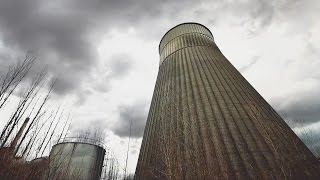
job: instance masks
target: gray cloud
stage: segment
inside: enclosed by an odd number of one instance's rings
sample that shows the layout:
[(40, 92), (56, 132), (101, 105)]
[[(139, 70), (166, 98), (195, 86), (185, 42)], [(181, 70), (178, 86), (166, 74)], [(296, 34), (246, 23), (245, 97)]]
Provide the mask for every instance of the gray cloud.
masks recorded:
[[(62, 74), (60, 81), (56, 86), (54, 91), (59, 94), (65, 94), (81, 87), (83, 80), (91, 75), (92, 70), (96, 63), (96, 48), (100, 35), (108, 33), (109, 29), (125, 30), (130, 27), (134, 27), (142, 38), (160, 39), (163, 34), (170, 26), (174, 25), (184, 19), (185, 13), (190, 11), (201, 12), (201, 4), (194, 4), (192, 0), (185, 1), (182, 5), (180, 1), (166, 1), (146, 0), (132, 1), (128, 0), (122, 1), (111, 0), (105, 1), (95, 0), (91, 1), (81, 0), (66, 1), (60, 0), (48, 3), (40, 0), (5, 0), (0, 2), (0, 38), (6, 48), (12, 49), (14, 53), (21, 54), (29, 50), (35, 50), (39, 51), (40, 64), (47, 65), (50, 72), (52, 75)], [(216, 9), (218, 14), (230, 14), (237, 17), (251, 17), (249, 18), (241, 18), (243, 23), (249, 19), (254, 19), (255, 24), (265, 25), (270, 23), (273, 16), (273, 4), (268, 1), (261, 1), (251, 0), (244, 3), (229, 3), (221, 1), (216, 2)], [(118, 69), (113, 70), (115, 77), (123, 75), (121, 68), (126, 68), (126, 64), (122, 62), (114, 61), (113, 67)], [(12, 52), (1, 52), (0, 56), (2, 65), (6, 56)], [(206, 9), (204, 15), (211, 17), (212, 10)], [(172, 17), (176, 17), (173, 21), (168, 22)], [(208, 2), (204, 2), (204, 6), (208, 6)], [(177, 13), (176, 9), (182, 10)], [(162, 24), (168, 24), (167, 27)]]
[[(145, 27), (145, 22), (150, 22), (151, 19), (158, 19), (168, 11), (180, 4), (176, 2), (161, 2), (145, 0), (133, 1), (128, 0), (122, 1), (105, 1), (95, 0), (91, 1), (81, 0), (66, 1), (60, 0), (52, 2), (47, 2), (39, 0), (5, 0), (0, 2), (0, 40), (6, 49), (10, 49), (10, 52), (0, 51), (0, 65), (6, 65), (9, 60), (12, 61), (9, 57), (13, 53), (17, 56), (22, 54), (28, 50), (37, 50), (39, 53), (39, 67), (46, 65), (52, 75), (62, 74), (60, 80), (53, 91), (62, 95), (81, 88), (83, 80), (91, 75), (93, 67), (96, 66), (96, 49), (101, 35), (108, 33), (110, 29), (125, 30), (130, 27), (134, 27), (139, 29), (146, 28), (141, 31), (144, 38), (147, 35), (152, 36), (157, 29), (150, 31)], [(117, 69), (112, 70), (114, 77), (124, 76), (125, 69), (127, 64), (115, 61), (112, 65)], [(185, 5), (190, 4), (191, 0), (183, 4)]]
[(109, 68), (111, 72), (109, 75), (109, 78), (120, 78), (128, 74), (133, 65), (133, 62), (129, 56), (130, 55), (124, 54), (115, 54), (110, 58), (111, 60), (109, 64)]
[(271, 103), (279, 113), (279, 114), (283, 116), (288, 124), (292, 127), (299, 127), (314, 123), (320, 121), (320, 98), (318, 98), (318, 93), (320, 88), (316, 88), (314, 89), (307, 91), (309, 92), (303, 91), (305, 92), (294, 93), (284, 97), (275, 97), (271, 99)]
[(106, 133), (105, 131), (105, 127), (109, 127), (108, 126), (106, 119), (102, 118), (98, 118), (90, 121), (85, 121), (80, 124), (78, 122), (77, 124), (71, 123), (69, 130), (68, 137), (76, 137), (78, 133), (78, 132), (83, 131), (90, 131), (93, 135), (95, 131), (98, 131), (104, 134)]
[(255, 34), (259, 32), (265, 28), (266, 27), (270, 25), (273, 19), (275, 11), (275, 7), (273, 2), (269, 0), (251, 0), (247, 1), (225, 2), (221, 5), (225, 7), (220, 10), (227, 9), (228, 14), (229, 13), (238, 20), (240, 24), (246, 28), (250, 34)]
[(123, 54), (114, 54), (108, 59), (106, 65), (105, 63), (105, 67), (102, 67), (102, 72), (98, 72), (98, 77), (92, 77), (92, 81), (96, 82), (92, 85), (96, 91), (103, 92), (108, 92), (112, 87), (112, 82), (115, 80), (119, 80), (124, 77), (128, 75), (133, 69), (133, 65), (134, 66), (132, 57), (130, 57), (130, 55), (122, 53)]
[(128, 137), (130, 134), (130, 124), (132, 119), (131, 137), (135, 138), (139, 138), (142, 137), (145, 125), (147, 119), (148, 107), (146, 103), (138, 102), (129, 106), (127, 105), (118, 106), (119, 118), (116, 123), (112, 129), (115, 134), (121, 137)]
[(320, 89), (320, 74), (319, 72), (320, 64), (319, 60), (320, 56), (320, 49), (316, 47), (318, 42), (317, 35), (313, 34), (314, 35), (307, 35), (307, 40), (305, 43), (304, 51), (300, 56), (286, 64), (284, 68), (287, 69), (291, 69), (295, 70), (293, 74), (290, 74), (292, 79), (293, 79), (297, 85), (293, 84), (293, 86), (288, 88), (290, 93), (282, 96), (276, 96), (271, 99), (271, 103), (275, 108), (286, 120), (288, 124), (292, 127), (300, 127), (312, 124), (320, 121), (320, 99), (319, 95)]
[[(0, 31), (0, 37), (5, 47), (15, 52), (15, 56), (19, 56), (28, 50), (34, 50), (39, 51), (37, 67), (47, 66), (50, 74), (55, 75), (62, 74), (62, 75), (54, 90), (59, 94), (64, 94), (72, 90), (81, 83), (80, 79), (88, 72), (90, 72), (91, 68), (95, 63), (95, 51), (88, 36), (88, 28), (89, 24), (88, 20), (79, 18), (72, 14), (64, 14), (65, 9), (57, 4), (51, 4), (46, 2), (35, 0), (28, 0), (24, 1), (16, 0), (9, 1), (1, 1), (0, 6), (0, 26), (2, 27)], [(1, 52), (4, 53), (12, 53), (10, 52)]]
[(240, 68), (239, 67), (239, 71), (242, 73), (245, 72), (251, 68), (252, 66), (258, 62), (260, 57), (256, 56), (254, 57), (253, 57), (251, 61), (249, 63), (245, 65)]
[(275, 15), (278, 11), (278, 4), (272, 1), (268, 0), (259, 0), (237, 1), (227, 1), (219, 0), (221, 1), (209, 2), (211, 1), (204, 2), (202, 6), (195, 6), (196, 10), (194, 12), (195, 16), (200, 19), (204, 20), (205, 23), (216, 26), (227, 25), (239, 28), (240, 27), (246, 30), (248, 35), (256, 35), (264, 31), (267, 27), (271, 25), (275, 18)]

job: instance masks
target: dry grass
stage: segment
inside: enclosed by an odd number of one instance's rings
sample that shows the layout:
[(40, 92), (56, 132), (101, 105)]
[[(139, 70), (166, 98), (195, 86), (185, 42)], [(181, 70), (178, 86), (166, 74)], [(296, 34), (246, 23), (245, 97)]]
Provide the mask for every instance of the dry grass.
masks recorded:
[(12, 156), (12, 152), (13, 151), (8, 148), (2, 148), (0, 151), (0, 179), (3, 180), (13, 180), (17, 179), (34, 180), (40, 180), (45, 179), (45, 175), (48, 169), (48, 161), (44, 160), (45, 161), (34, 161), (28, 162), (30, 161), (25, 161), (24, 159), (15, 157)]

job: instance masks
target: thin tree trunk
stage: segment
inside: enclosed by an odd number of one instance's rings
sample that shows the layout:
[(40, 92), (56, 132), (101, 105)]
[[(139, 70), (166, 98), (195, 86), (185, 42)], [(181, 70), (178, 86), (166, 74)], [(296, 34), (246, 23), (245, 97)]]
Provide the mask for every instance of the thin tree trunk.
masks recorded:
[(41, 111), (44, 105), (45, 105), (49, 98), (53, 87), (57, 79), (55, 79), (52, 83), (47, 94), (42, 103), (36, 114), (29, 125), (29, 126), (24, 135), (17, 148), (18, 150), (19, 148), (27, 135), (31, 129), (32, 126), (36, 118), (37, 118)]
[(131, 134), (132, 122), (132, 118), (131, 116), (130, 122), (129, 137), (128, 142), (127, 153), (126, 157), (125, 172), (124, 176), (125, 174), (125, 180), (126, 180), (127, 176), (127, 168), (129, 153), (130, 144)]
[(55, 133), (55, 131), (62, 117), (64, 111), (62, 111), (59, 118), (58, 119), (58, 120), (49, 138), (49, 139), (46, 144), (45, 147), (44, 147), (42, 152), (41, 155), (42, 156), (44, 152), (52, 138)]

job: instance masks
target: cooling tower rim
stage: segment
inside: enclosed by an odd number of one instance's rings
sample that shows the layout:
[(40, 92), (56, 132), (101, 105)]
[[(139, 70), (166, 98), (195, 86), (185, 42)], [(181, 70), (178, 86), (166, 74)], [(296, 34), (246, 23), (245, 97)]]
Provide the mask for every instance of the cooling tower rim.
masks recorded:
[(160, 53), (160, 46), (165, 36), (174, 29), (179, 26), (189, 24), (195, 24), (203, 27), (207, 30), (208, 30), (212, 37), (213, 37), (213, 35), (209, 28), (208, 28), (202, 24), (195, 22), (184, 22), (186, 23), (181, 23), (169, 29), (162, 37), (158, 46), (158, 50)]
[(98, 145), (90, 143), (82, 142), (61, 142), (59, 143), (58, 143), (52, 146), (52, 148), (59, 145), (70, 144), (84, 144), (94, 146), (102, 149), (106, 151), (105, 147), (103, 146)]

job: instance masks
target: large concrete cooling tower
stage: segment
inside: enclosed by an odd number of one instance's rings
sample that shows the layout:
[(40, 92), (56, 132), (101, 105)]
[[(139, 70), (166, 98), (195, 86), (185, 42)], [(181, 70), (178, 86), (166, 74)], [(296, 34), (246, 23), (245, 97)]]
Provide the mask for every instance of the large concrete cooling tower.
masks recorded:
[(319, 166), (315, 157), (275, 111), (224, 56), (215, 43), (212, 33), (202, 25), (194, 23), (185, 23), (174, 27), (165, 34), (159, 46), (160, 58), (160, 67), (144, 134), (135, 176), (136, 179), (190, 179), (194, 180), (213, 179), (270, 179), (313, 178), (317, 177)]

